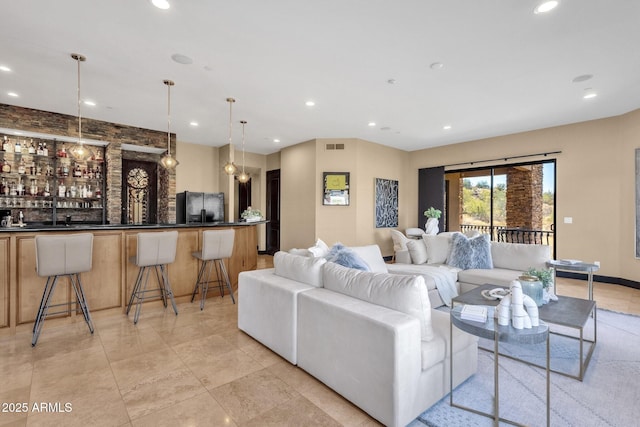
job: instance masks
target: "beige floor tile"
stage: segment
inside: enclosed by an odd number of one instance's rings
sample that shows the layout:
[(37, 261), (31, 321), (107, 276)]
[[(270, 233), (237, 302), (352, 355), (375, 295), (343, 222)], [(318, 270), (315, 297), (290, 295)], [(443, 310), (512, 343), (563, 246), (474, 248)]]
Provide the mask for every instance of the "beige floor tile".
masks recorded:
[(59, 326), (47, 329), (47, 323), (46, 321), (36, 346), (32, 348), (34, 360), (42, 360), (53, 356), (60, 357), (64, 355), (73, 353), (77, 351), (93, 347), (100, 347), (101, 343), (97, 333), (91, 334), (86, 324), (83, 319), (81, 322), (77, 322), (63, 326)]
[(215, 355), (211, 355), (205, 352), (189, 351), (185, 352), (181, 357), (186, 364), (205, 387), (209, 390), (243, 377), (251, 373), (263, 369), (263, 366), (258, 363), (245, 353), (238, 349), (224, 353)]
[(322, 383), (318, 383), (307, 389), (300, 392), (306, 398), (321, 409), (329, 414), (340, 423), (345, 426), (357, 426), (367, 420), (370, 417), (364, 412)]
[(249, 343), (243, 346), (241, 350), (248, 354), (251, 357), (265, 367), (268, 367), (274, 364), (284, 360), (278, 355), (266, 347), (265, 347), (257, 342), (253, 343)]
[(182, 362), (172, 349), (164, 349), (143, 354), (118, 361), (111, 364), (115, 378), (131, 419), (138, 418), (199, 394), (206, 390), (193, 374)]
[(248, 421), (286, 401), (299, 396), (297, 392), (291, 387), (265, 369), (247, 375), (242, 378), (216, 388), (210, 392), (236, 423), (242, 423)]
[(28, 418), (28, 425), (40, 426), (57, 425), (79, 426), (96, 425), (120, 425), (130, 420), (110, 368), (106, 367), (101, 369), (55, 375), (53, 370), (34, 375), (34, 379), (29, 400), (31, 405), (45, 403), (59, 404), (55, 411), (30, 411)]
[(156, 412), (134, 420), (131, 423), (133, 427), (163, 427), (186, 426), (192, 427), (203, 426), (217, 426), (234, 427), (236, 425), (230, 417), (209, 393), (205, 392), (184, 401), (175, 404)]
[(114, 362), (150, 352), (154, 352), (167, 349), (169, 348), (158, 332), (150, 327), (140, 329), (127, 323), (117, 328), (110, 328), (99, 332), (101, 342), (110, 361)]
[(25, 427), (27, 424), (27, 415), (14, 418), (5, 417), (4, 414), (0, 416), (0, 426), (5, 427)]
[(309, 390), (313, 387), (322, 383), (300, 368), (282, 359), (280, 361), (268, 367), (268, 370), (299, 392)]
[(281, 426), (298, 426), (313, 427), (315, 426), (338, 427), (342, 425), (301, 395), (281, 404), (249, 421), (241, 424), (242, 427)]

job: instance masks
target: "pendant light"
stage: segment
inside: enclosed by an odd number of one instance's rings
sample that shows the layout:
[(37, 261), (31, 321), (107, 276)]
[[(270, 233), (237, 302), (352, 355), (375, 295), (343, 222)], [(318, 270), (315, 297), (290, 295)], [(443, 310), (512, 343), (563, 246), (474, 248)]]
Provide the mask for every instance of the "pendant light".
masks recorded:
[(86, 57), (80, 54), (74, 53), (70, 55), (77, 63), (77, 99), (78, 121), (78, 144), (73, 147), (70, 151), (71, 155), (77, 160), (84, 161), (91, 157), (91, 150), (86, 147), (82, 140), (82, 134), (81, 101), (80, 65), (80, 63), (86, 61)]
[(171, 117), (171, 104), (170, 89), (175, 83), (170, 80), (164, 80), (163, 82), (167, 87), (168, 92), (167, 125), (168, 130), (167, 133), (167, 154), (160, 159), (160, 163), (165, 169), (170, 170), (174, 169), (179, 163), (171, 154), (170, 146), (171, 144), (171, 133), (170, 129)]
[(236, 166), (231, 160), (231, 151), (233, 147), (232, 142), (232, 106), (235, 101), (235, 98), (227, 98), (226, 100), (229, 104), (229, 112), (230, 110), (229, 117), (229, 161), (225, 164), (224, 168), (224, 172), (229, 176), (234, 175), (237, 170)]
[(242, 123), (242, 171), (238, 176), (238, 181), (241, 183), (245, 183), (249, 181), (250, 177), (249, 175), (245, 173), (245, 126), (247, 122), (248, 121), (240, 121), (241, 125)]

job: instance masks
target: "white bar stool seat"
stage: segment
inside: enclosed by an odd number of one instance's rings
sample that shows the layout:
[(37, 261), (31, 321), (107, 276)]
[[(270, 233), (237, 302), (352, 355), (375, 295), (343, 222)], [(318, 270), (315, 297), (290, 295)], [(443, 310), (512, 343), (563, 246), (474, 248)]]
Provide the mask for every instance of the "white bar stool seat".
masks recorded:
[[(40, 235), (35, 237), (36, 251), (36, 270), (39, 277), (47, 277), (42, 298), (33, 328), (32, 346), (36, 345), (42, 329), (44, 321), (47, 316), (64, 313), (71, 314), (71, 303), (67, 302), (58, 304), (50, 304), (59, 277), (67, 276), (74, 290), (77, 302), (76, 311), (81, 310), (91, 333), (93, 334), (94, 329), (79, 273), (90, 271), (92, 267), (93, 234), (88, 233), (69, 235)], [(50, 307), (66, 306), (66, 309), (50, 313)]]
[[(135, 257), (131, 257), (130, 261), (139, 267), (138, 273), (126, 311), (127, 316), (135, 300), (136, 306), (134, 318), (134, 324), (138, 323), (142, 302), (149, 299), (161, 298), (165, 307), (167, 307), (167, 297), (170, 298), (174, 312), (178, 314), (177, 308), (167, 272), (167, 265), (175, 262), (178, 234), (178, 231), (160, 232), (137, 233), (137, 253)], [(147, 289), (148, 280), (151, 269), (155, 270), (158, 283), (158, 289)]]
[[(214, 282), (218, 283), (221, 296), (224, 297), (223, 286), (223, 282), (226, 284), (233, 303), (235, 304), (235, 300), (226, 268), (223, 260), (228, 258), (232, 255), (234, 243), (235, 233), (235, 229), (226, 229), (222, 230), (211, 230), (202, 232), (202, 250), (191, 254), (202, 262), (192, 296), (191, 301), (192, 303), (199, 288), (201, 295), (200, 309), (203, 310), (208, 289), (209, 283)], [(211, 280), (211, 274), (215, 265), (216, 271), (216, 280)]]

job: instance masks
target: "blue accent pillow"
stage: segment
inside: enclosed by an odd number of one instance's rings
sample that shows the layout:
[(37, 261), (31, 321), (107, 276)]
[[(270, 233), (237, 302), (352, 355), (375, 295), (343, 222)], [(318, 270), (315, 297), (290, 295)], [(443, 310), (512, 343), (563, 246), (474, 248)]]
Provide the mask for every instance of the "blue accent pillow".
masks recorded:
[(452, 236), (452, 247), (448, 259), (448, 265), (462, 269), (491, 269), (493, 268), (489, 235), (485, 234), (469, 239), (463, 234), (457, 233)]
[(326, 257), (327, 261), (336, 263), (345, 267), (356, 269), (369, 272), (371, 270), (368, 264), (358, 255), (352, 250), (337, 242), (330, 250)]

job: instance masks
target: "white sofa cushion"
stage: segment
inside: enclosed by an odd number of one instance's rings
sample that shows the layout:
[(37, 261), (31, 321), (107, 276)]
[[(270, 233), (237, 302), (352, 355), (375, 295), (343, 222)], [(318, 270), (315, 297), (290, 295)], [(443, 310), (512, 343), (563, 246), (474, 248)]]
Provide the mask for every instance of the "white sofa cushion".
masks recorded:
[(364, 245), (366, 246), (361, 246), (349, 247), (368, 264), (371, 272), (378, 273), (387, 273), (387, 266), (381, 253), (380, 248), (376, 245)]
[(423, 341), (431, 341), (434, 335), (431, 323), (431, 308), (426, 285), (422, 276), (412, 276), (365, 272), (348, 268), (332, 263), (327, 263), (323, 268), (323, 281), (325, 288), (333, 291), (375, 304), (403, 312), (418, 319), (421, 325), (421, 336)]
[(546, 268), (546, 261), (550, 260), (551, 256), (549, 245), (522, 244), (518, 243), (492, 242), (491, 249), (494, 268), (501, 268), (514, 270), (525, 271), (532, 267), (537, 268)]
[(458, 282), (471, 284), (474, 285), (478, 285), (489, 284), (503, 286), (509, 286), (512, 281), (517, 279), (523, 272), (519, 270), (516, 270), (497, 268), (491, 269), (474, 269), (462, 270), (458, 272)]
[(312, 253), (313, 257), (325, 257), (329, 252), (329, 248), (327, 244), (323, 241), (321, 239), (317, 239), (315, 245), (307, 249)]
[(427, 249), (423, 241), (419, 240), (411, 240), (407, 242), (407, 247), (413, 264), (425, 264), (428, 260), (428, 254)]
[(426, 261), (431, 264), (436, 263), (442, 264), (446, 263), (451, 247), (451, 234), (447, 233), (447, 234), (442, 233), (437, 235), (423, 235), (423, 240), (426, 247), (428, 260)]
[(279, 251), (274, 256), (274, 266), (276, 275), (307, 284), (316, 287), (323, 287), (322, 276), (322, 267), (326, 262), (325, 258), (308, 257), (293, 255), (283, 251)]

